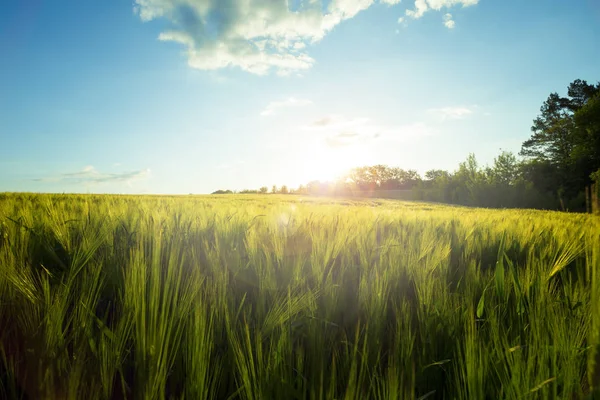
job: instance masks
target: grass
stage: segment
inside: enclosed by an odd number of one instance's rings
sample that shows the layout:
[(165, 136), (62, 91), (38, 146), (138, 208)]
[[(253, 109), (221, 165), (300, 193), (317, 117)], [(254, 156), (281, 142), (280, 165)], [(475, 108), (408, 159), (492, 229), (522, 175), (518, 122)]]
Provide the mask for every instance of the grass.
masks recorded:
[(0, 399), (341, 399), (593, 399), (600, 387), (600, 219), (589, 215), (521, 210), (488, 210), (380, 200), (356, 201), (270, 196), (185, 197), (0, 194)]

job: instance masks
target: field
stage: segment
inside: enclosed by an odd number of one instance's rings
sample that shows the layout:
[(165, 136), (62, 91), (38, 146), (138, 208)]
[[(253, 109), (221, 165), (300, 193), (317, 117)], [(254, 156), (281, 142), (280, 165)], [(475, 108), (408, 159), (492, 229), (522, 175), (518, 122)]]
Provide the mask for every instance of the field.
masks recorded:
[(182, 197), (0, 194), (0, 398), (57, 399), (369, 399), (592, 399), (600, 381), (600, 219), (589, 215), (521, 210), (488, 210), (370, 199), (359, 201), (302, 198), (295, 196), (186, 196)]

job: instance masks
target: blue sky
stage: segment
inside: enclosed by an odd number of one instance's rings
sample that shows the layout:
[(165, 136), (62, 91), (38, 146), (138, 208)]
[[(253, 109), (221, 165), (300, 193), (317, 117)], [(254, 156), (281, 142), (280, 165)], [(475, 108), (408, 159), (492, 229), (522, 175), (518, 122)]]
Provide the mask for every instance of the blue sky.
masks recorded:
[(0, 191), (146, 193), (206, 193), (221, 188), (238, 189), (287, 184), (293, 186), (315, 179), (330, 179), (351, 166), (382, 163), (422, 172), (436, 168), (452, 170), (472, 151), (482, 164), (490, 163), (502, 148), (516, 152), (529, 136), (531, 123), (551, 91), (563, 93), (573, 79), (600, 80), (600, 3), (596, 0), (249, 0), (156, 0), (116, 1), (11, 0), (0, 2)]

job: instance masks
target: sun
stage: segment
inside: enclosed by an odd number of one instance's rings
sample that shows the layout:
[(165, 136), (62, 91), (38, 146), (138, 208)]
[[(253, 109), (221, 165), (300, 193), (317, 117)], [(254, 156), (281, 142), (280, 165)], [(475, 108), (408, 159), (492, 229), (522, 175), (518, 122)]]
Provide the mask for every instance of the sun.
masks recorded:
[(327, 146), (323, 146), (307, 156), (299, 166), (300, 170), (297, 174), (304, 184), (314, 180), (323, 181), (333, 181), (341, 178), (353, 168), (368, 164), (368, 152), (358, 146), (331, 147)]

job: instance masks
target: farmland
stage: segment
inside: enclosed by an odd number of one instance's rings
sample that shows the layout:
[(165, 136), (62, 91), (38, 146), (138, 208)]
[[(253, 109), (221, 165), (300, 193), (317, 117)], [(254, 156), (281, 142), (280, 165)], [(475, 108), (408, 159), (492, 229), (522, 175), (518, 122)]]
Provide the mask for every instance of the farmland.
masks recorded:
[(191, 196), (121, 196), (0, 194), (0, 398), (59, 399), (428, 399), (591, 399), (600, 383), (600, 220), (592, 215), (524, 210), (494, 210), (370, 199), (350, 200), (271, 195)]

